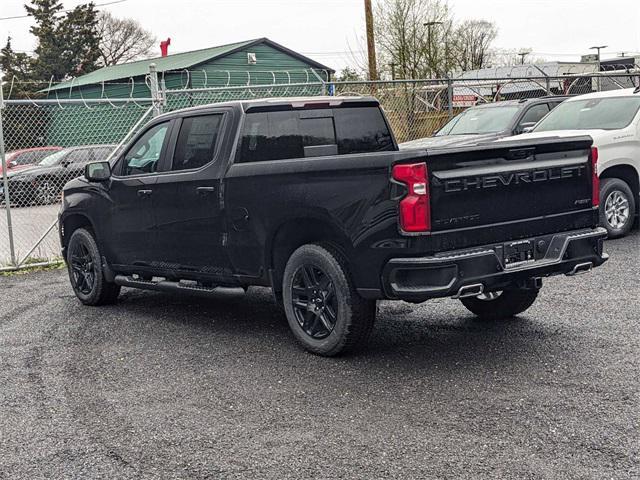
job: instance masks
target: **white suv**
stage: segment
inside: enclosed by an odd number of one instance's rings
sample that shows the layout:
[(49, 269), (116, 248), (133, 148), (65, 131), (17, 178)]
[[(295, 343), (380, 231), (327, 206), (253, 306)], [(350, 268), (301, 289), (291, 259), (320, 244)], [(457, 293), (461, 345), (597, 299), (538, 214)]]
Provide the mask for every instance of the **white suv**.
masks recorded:
[(524, 134), (518, 138), (535, 138), (555, 136), (562, 137), (581, 135), (591, 136), (598, 151), (598, 171), (600, 178), (600, 208), (601, 224), (608, 230), (610, 239), (625, 236), (632, 227), (636, 218), (640, 191), (640, 87), (637, 88), (594, 93), (579, 96), (568, 99), (543, 118), (529, 133)]

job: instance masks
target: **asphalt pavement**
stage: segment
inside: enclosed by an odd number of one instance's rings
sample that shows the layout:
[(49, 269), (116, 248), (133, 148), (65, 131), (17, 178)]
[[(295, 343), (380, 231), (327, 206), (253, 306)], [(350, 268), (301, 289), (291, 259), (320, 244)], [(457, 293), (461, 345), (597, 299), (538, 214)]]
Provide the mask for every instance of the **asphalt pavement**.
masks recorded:
[(376, 328), (367, 350), (334, 360), (305, 353), (294, 342), (283, 316), (264, 288), (225, 294), (207, 299), (125, 290), (118, 305), (98, 308), (82, 307), (73, 295), (64, 270), (0, 277), (0, 478), (107, 478), (111, 479), (148, 478), (295, 478), (610, 479), (640, 478), (640, 234), (606, 244), (612, 260), (589, 275), (548, 279), (535, 306), (512, 321), (488, 324), (476, 320), (455, 300), (438, 300), (421, 305), (381, 302)]

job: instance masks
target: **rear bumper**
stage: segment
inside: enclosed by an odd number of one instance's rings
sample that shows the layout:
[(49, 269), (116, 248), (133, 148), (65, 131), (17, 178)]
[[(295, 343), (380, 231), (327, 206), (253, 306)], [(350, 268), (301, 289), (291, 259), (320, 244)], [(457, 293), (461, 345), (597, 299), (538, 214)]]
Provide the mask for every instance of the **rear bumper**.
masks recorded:
[(508, 244), (497, 244), (471, 249), (447, 252), (429, 257), (405, 258), (397, 258), (389, 260), (383, 269), (382, 282), (385, 298), (398, 299), (415, 302), (421, 302), (432, 298), (470, 296), (489, 291), (501, 290), (513, 284), (537, 289), (541, 283), (540, 278), (559, 274), (574, 275), (588, 272), (593, 268), (601, 265), (609, 258), (603, 251), (603, 242), (607, 234), (604, 228), (595, 228), (527, 239), (521, 243), (531, 242), (533, 258), (528, 260), (509, 265), (505, 258), (505, 250), (512, 246)]

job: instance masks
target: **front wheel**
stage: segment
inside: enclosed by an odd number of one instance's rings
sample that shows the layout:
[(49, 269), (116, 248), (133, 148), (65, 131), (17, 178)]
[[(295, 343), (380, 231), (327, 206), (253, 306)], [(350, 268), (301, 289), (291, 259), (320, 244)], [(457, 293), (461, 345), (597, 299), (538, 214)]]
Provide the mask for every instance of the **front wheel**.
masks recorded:
[(502, 291), (485, 293), (477, 297), (469, 297), (461, 299), (462, 304), (470, 311), (483, 320), (498, 320), (510, 318), (523, 312), (533, 305), (538, 295), (538, 290), (532, 289), (510, 289)]
[(607, 229), (609, 238), (613, 239), (622, 237), (628, 234), (632, 227), (635, 219), (636, 205), (635, 199), (631, 189), (626, 182), (617, 178), (606, 178), (601, 181), (600, 199), (601, 203), (600, 208), (600, 223)]
[(345, 262), (340, 254), (329, 245), (309, 244), (299, 248), (292, 254), (285, 267), (283, 282), (283, 299), (285, 312), (290, 328), (298, 342), (307, 350), (318, 355), (333, 356), (360, 347), (366, 343), (372, 329), (375, 317), (376, 301), (364, 299), (358, 295), (351, 281)]
[(104, 276), (100, 253), (96, 242), (93, 236), (88, 230), (81, 228), (74, 231), (69, 242), (67, 252), (67, 264), (70, 281), (75, 294), (83, 304), (94, 306), (115, 303), (120, 292), (120, 286), (107, 281)]

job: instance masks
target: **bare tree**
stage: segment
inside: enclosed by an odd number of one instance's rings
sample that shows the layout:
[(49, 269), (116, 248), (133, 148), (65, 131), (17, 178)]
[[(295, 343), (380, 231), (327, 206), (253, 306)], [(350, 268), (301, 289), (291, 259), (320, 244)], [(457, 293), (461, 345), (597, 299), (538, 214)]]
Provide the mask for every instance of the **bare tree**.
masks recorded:
[(449, 42), (453, 28), (453, 22), (448, 5), (445, 0), (380, 0), (377, 5), (375, 18), (376, 40), (381, 70), (385, 72), (392, 63), (399, 77), (415, 79), (446, 75), (451, 65), (449, 47)]
[(484, 20), (466, 20), (456, 27), (455, 34), (455, 58), (457, 62), (457, 66), (463, 71), (479, 69), (487, 66), (490, 62), (490, 48), (497, 35), (498, 31), (494, 23)]
[[(491, 66), (495, 67), (508, 66), (514, 66), (522, 64), (539, 64), (547, 62), (547, 59), (543, 57), (537, 56), (531, 53), (531, 49), (523, 48), (512, 50), (495, 50), (491, 52)], [(523, 58), (522, 53), (527, 52), (527, 53)]]
[(144, 29), (138, 21), (131, 19), (122, 19), (114, 17), (110, 12), (101, 12), (99, 17), (98, 30), (100, 41), (99, 47), (100, 53), (100, 63), (104, 66), (108, 66), (123, 63), (150, 56), (151, 51), (155, 44), (156, 40), (152, 33)]

